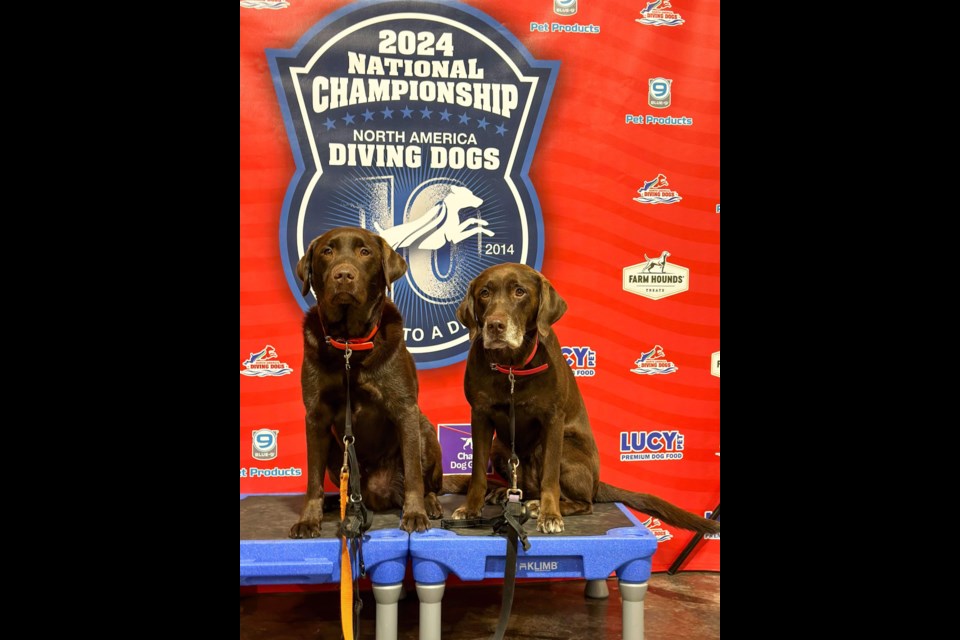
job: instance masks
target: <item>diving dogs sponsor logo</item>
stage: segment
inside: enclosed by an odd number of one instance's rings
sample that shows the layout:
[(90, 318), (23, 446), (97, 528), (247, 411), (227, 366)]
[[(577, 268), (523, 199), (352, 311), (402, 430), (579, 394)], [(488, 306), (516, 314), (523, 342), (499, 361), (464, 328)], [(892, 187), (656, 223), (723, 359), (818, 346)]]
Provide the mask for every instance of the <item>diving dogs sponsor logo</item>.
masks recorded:
[(655, 345), (654, 348), (642, 354), (635, 362), (636, 367), (630, 371), (640, 375), (662, 375), (674, 373), (679, 369), (673, 362), (666, 359), (665, 353), (660, 345)]
[(646, 527), (653, 533), (659, 543), (668, 541), (674, 537), (669, 530), (664, 529), (660, 520), (649, 516), (648, 519), (641, 524)]
[(689, 269), (666, 261), (671, 255), (669, 251), (664, 251), (658, 256), (652, 258), (644, 253), (645, 262), (623, 268), (623, 289), (628, 292), (655, 300), (687, 291), (689, 287)]
[(658, 26), (674, 27), (682, 25), (684, 21), (679, 14), (671, 10), (672, 6), (670, 0), (654, 0), (645, 3), (645, 7), (639, 11), (643, 17), (635, 19), (638, 23), (651, 26)]
[(660, 173), (654, 179), (644, 182), (642, 187), (637, 190), (640, 196), (633, 198), (636, 202), (643, 204), (673, 204), (683, 200), (676, 191), (667, 188), (669, 184), (664, 174)]
[(378, 233), (407, 261), (408, 271), (393, 286), (393, 299), (403, 315), (406, 346), (420, 369), (438, 368), (464, 360), (470, 347), (468, 333), (455, 316), (470, 281), (488, 266), (515, 261), (539, 269), (544, 253), (544, 227), (539, 200), (528, 175), (560, 63), (535, 59), (499, 21), (464, 4), (425, 0), (418, 2), (357, 2), (332, 13), (315, 25), (290, 49), (266, 51), (296, 165), (281, 211), (281, 257), (289, 287), (304, 311), (316, 302), (311, 293), (304, 298), (294, 269), (312, 239), (337, 226), (358, 226)]
[(620, 432), (620, 461), (624, 462), (637, 461), (650, 461), (679, 460), (683, 459), (684, 437), (682, 433), (677, 430), (655, 430), (651, 431), (626, 431)]
[(272, 10), (277, 10), (289, 7), (289, 2), (285, 0), (240, 0), (240, 7), (259, 10), (267, 9)]
[(257, 460), (271, 460), (277, 457), (278, 436), (279, 430), (263, 429), (259, 429), (252, 432), (252, 457)]
[(561, 351), (567, 363), (571, 368), (575, 377), (594, 377), (596, 374), (596, 352), (591, 348), (587, 346), (563, 346)]
[(263, 349), (257, 352), (248, 354), (250, 355), (242, 364), (244, 368), (240, 371), (241, 375), (252, 377), (273, 377), (287, 375), (294, 371), (286, 363), (277, 360), (277, 353), (275, 349), (272, 345), (266, 345)]

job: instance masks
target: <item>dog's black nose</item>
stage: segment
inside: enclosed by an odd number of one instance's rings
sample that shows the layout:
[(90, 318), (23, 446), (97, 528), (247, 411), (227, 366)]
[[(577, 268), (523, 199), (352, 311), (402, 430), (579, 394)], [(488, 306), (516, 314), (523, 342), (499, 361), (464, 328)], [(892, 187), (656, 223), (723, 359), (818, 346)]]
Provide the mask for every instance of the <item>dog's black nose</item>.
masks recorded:
[(357, 276), (357, 270), (349, 265), (345, 265), (335, 270), (333, 278), (338, 282), (347, 281), (353, 281)]
[(501, 334), (505, 332), (506, 327), (504, 322), (500, 320), (488, 320), (487, 325), (488, 330), (496, 333)]

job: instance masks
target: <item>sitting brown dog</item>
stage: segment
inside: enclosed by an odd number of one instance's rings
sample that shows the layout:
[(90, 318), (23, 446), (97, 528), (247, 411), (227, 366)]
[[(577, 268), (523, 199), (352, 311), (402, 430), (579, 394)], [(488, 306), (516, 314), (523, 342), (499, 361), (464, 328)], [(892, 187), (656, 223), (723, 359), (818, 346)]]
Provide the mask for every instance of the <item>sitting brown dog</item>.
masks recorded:
[[(454, 512), (453, 519), (478, 518), (484, 503), (487, 484), (484, 463), (490, 455), (496, 472), (510, 480), (511, 435), (509, 414), (512, 385), (515, 410), (515, 450), (519, 459), (518, 486), (525, 498), (539, 499), (526, 503), (532, 517), (536, 515), (538, 532), (560, 533), (564, 527), (562, 516), (592, 513), (593, 502), (620, 502), (678, 527), (703, 533), (719, 533), (720, 523), (697, 516), (653, 495), (631, 492), (600, 482), (598, 452), (583, 401), (574, 376), (563, 355), (552, 326), (564, 313), (568, 306), (539, 272), (523, 264), (505, 263), (488, 268), (472, 280), (456, 315), (469, 330), (472, 344), (467, 361), (464, 386), (471, 413), (474, 462), (465, 504)], [(500, 488), (488, 497), (488, 502), (502, 496), (504, 490)]]
[[(297, 266), (297, 275), (303, 282), (302, 294), (306, 296), (312, 287), (318, 303), (309, 309), (303, 322), (304, 352), (301, 381), (306, 420), (308, 483), (301, 519), (290, 529), (291, 538), (318, 537), (322, 523), (324, 470), (337, 486), (344, 457), (344, 430), (346, 409), (346, 374), (350, 375), (350, 400), (354, 444), (361, 473), (361, 489), (364, 506), (373, 511), (403, 508), (400, 528), (408, 532), (427, 530), (429, 519), (443, 516), (436, 494), (442, 483), (441, 452), (435, 428), (419, 410), (417, 376), (414, 362), (405, 345), (402, 318), (396, 306), (386, 297), (386, 289), (406, 272), (406, 261), (379, 236), (360, 228), (344, 227), (334, 229), (313, 240)], [(346, 344), (351, 348), (348, 373), (345, 365)]]

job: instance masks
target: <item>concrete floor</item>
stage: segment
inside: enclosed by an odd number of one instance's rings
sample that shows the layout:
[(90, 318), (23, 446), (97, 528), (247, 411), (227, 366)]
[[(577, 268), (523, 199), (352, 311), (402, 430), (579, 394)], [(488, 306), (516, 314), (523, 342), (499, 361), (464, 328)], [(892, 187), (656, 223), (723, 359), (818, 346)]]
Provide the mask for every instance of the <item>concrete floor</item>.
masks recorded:
[[(584, 580), (548, 582), (518, 581), (506, 638), (513, 640), (534, 640), (588, 638), (616, 639), (622, 637), (621, 603), (616, 579), (607, 579), (610, 597), (602, 600), (584, 598)], [(662, 573), (652, 574), (645, 602), (645, 640), (714, 640), (720, 637), (720, 574), (707, 572), (681, 572), (673, 576)], [(336, 640), (340, 639), (339, 591), (324, 592), (240, 595), (240, 640), (292, 640), (313, 639)], [(442, 602), (442, 637), (460, 640), (488, 640), (493, 634), (500, 611), (501, 585), (495, 581), (448, 584)], [(419, 602), (414, 588), (412, 584), (398, 606), (398, 640), (419, 640)], [(362, 591), (363, 608), (360, 615), (360, 638), (375, 639), (375, 601), (368, 587)]]

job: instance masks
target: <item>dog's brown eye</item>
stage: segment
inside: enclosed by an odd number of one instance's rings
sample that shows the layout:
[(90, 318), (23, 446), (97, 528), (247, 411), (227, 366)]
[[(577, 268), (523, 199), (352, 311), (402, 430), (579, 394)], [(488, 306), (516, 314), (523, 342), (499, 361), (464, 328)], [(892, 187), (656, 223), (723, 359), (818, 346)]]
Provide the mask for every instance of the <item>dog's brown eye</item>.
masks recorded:
[(330, 255), (334, 252), (333, 251), (331, 247), (325, 247), (321, 250), (322, 255)]
[(488, 289), (484, 288), (479, 293), (479, 297), (484, 299), (489, 297), (490, 293)]
[(522, 297), (526, 295), (526, 291), (522, 288), (521, 287), (517, 287), (515, 291), (515, 295), (518, 297)]
[(360, 250), (360, 254), (363, 256), (367, 256), (371, 255), (371, 251), (367, 248), (363, 246)]

